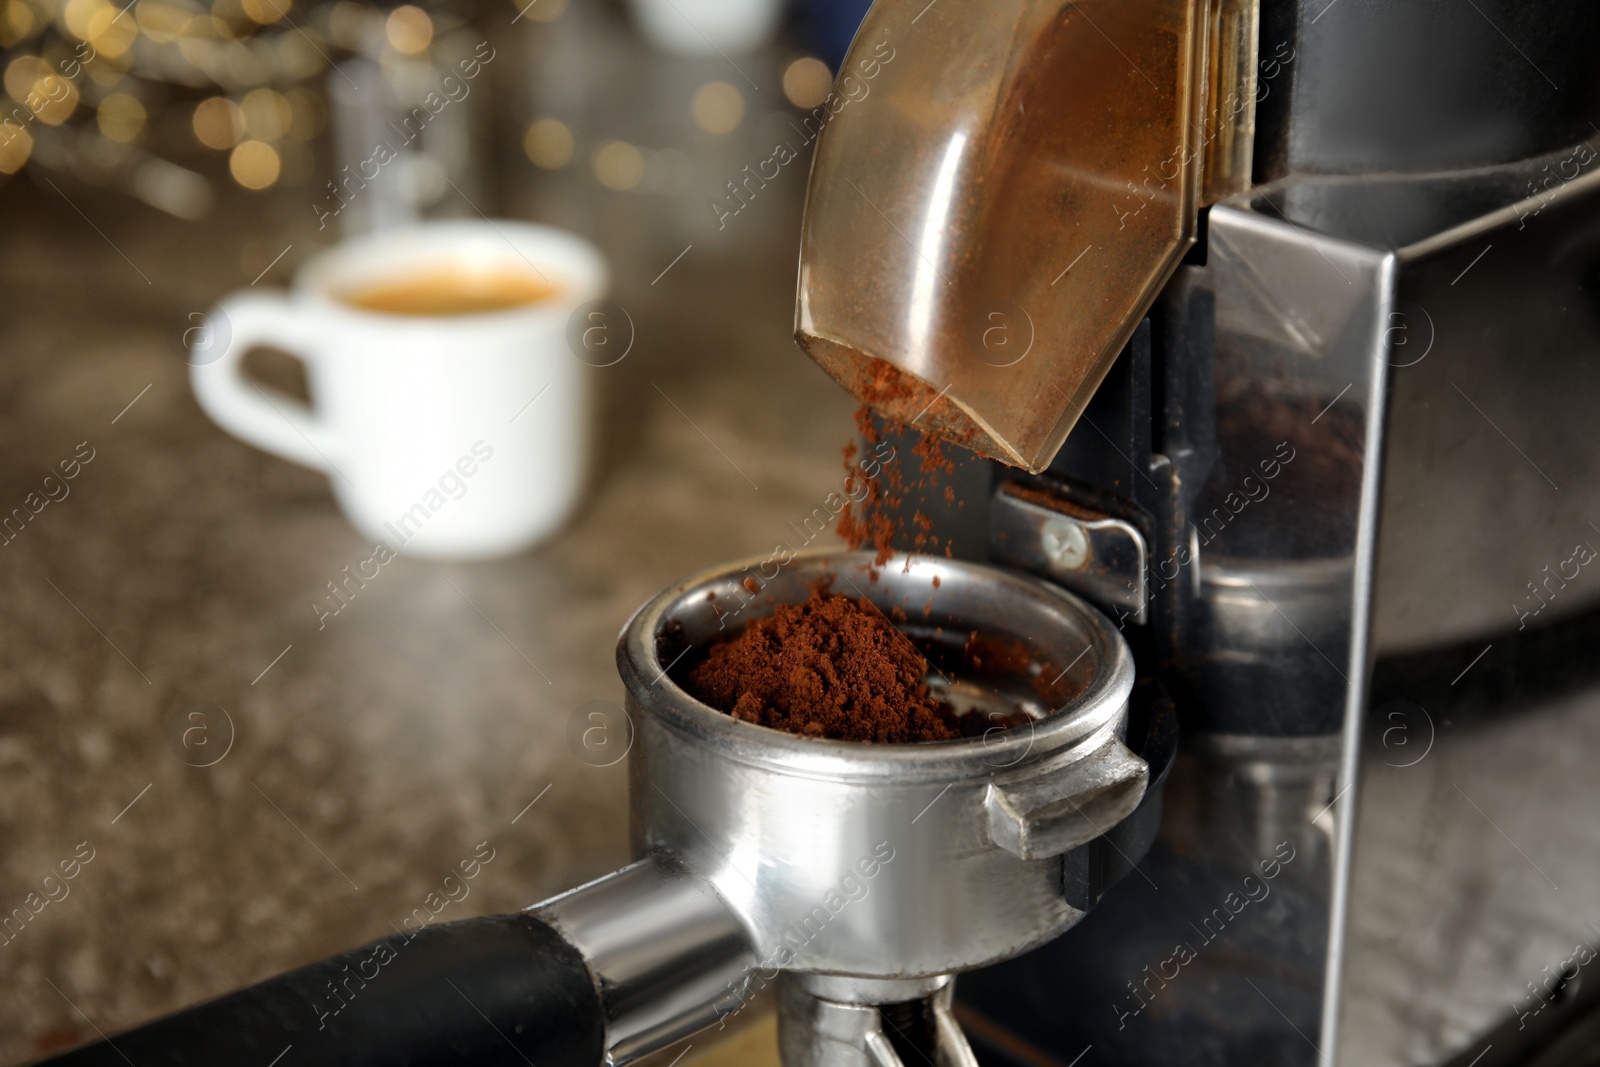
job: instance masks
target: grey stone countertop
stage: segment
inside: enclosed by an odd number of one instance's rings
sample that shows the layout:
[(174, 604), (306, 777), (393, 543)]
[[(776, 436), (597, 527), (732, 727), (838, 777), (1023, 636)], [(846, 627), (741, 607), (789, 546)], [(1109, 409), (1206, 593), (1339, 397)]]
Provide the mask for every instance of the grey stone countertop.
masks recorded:
[(60, 861), (92, 855), (57, 899), (0, 948), (0, 1063), (17, 1062), (125, 1027), (388, 933), (430, 897), (459, 862), (486, 848), (494, 857), (440, 920), (515, 910), (626, 862), (626, 768), (589, 766), (568, 746), (568, 721), (587, 700), (623, 700), (613, 661), (617, 632), (640, 602), (677, 577), (730, 558), (766, 552), (840, 483), (852, 403), (790, 341), (800, 175), (768, 199), (776, 240), (686, 257), (653, 286), (660, 263), (601, 235), (616, 272), (614, 294), (638, 324), (635, 351), (602, 376), (601, 460), (582, 509), (561, 535), (523, 556), (473, 565), (395, 561), (320, 629), (312, 605), (344, 568), (371, 553), (335, 508), (325, 477), (256, 451), (214, 426), (196, 406), (174, 340), (176, 323), (243, 286), (280, 247), (293, 248), (259, 283), (279, 286), (320, 241), (299, 193), (228, 194), (207, 222), (181, 222), (129, 201), (17, 179), (1, 189), (0, 512), (22, 505), (62, 459), (93, 451), (64, 498), (47, 504), (0, 553), (0, 910), (22, 905)]

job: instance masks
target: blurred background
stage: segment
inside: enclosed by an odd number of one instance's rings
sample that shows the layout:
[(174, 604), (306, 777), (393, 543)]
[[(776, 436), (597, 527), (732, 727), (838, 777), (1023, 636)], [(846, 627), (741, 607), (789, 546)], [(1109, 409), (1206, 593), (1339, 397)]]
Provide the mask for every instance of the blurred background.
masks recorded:
[[(768, 553), (841, 485), (852, 403), (790, 341), (800, 207), (810, 155), (798, 116), (822, 103), (865, 0), (491, 0), (420, 7), (298, 0), (0, 0), (5, 112), (0, 129), (0, 511), (30, 513), (0, 548), (0, 913), (41, 901), (40, 879), (63, 860), (90, 854), (68, 891), (0, 940), (0, 1062), (22, 1062), (389, 933), (419, 908), (442, 920), (516, 909), (614, 868), (627, 858), (625, 737), (613, 642), (633, 609), (664, 584), (725, 558)], [(209, 422), (192, 399), (183, 345), (215, 300), (236, 289), (282, 287), (305, 259), (345, 237), (426, 217), (534, 219), (584, 235), (604, 250), (633, 341), (624, 360), (600, 370), (599, 456), (582, 508), (559, 536), (529, 554), (477, 565), (394, 561), (329, 618), (330, 586), (372, 551), (337, 512), (325, 477), (252, 449)], [(759, 1063), (771, 1025), (754, 1011), (726, 1058)], [(258, 353), (252, 370), (280, 388), (304, 391), (297, 362)], [(41, 481), (71, 456), (90, 457), (62, 494)], [(350, 183), (381, 142), (396, 150), (375, 180)], [(419, 137), (403, 138), (405, 116), (422, 105), (433, 115)], [(443, 883), (463, 859), (487, 856), (476, 879)], [(798, 151), (773, 178), (771, 161), (780, 142)], [(717, 1052), (700, 1037), (683, 1064)]]

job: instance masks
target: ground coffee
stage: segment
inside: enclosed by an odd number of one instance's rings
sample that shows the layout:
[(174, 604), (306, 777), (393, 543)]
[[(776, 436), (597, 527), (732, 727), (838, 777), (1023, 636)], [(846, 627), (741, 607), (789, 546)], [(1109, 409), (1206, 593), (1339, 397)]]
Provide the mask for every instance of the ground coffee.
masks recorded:
[(802, 605), (779, 604), (773, 616), (753, 622), (738, 637), (716, 644), (688, 676), (688, 689), (698, 700), (742, 720), (803, 735), (839, 740), (877, 742), (916, 742), (955, 739), (963, 734), (951, 707), (933, 695), (923, 680), (930, 667), (915, 645), (871, 603), (818, 590)]
[[(777, 605), (774, 616), (754, 622), (737, 637), (716, 645), (688, 675), (688, 689), (697, 699), (738, 719), (807, 736), (863, 742), (923, 742), (961, 738), (966, 723), (924, 683), (929, 662), (883, 612), (869, 602), (818, 590), (802, 605)], [(898, 513), (906, 499), (925, 492), (955, 469), (938, 437), (925, 434), (913, 449), (922, 471), (908, 479), (899, 465), (885, 466), (880, 478), (863, 478), (856, 468), (857, 443), (845, 446), (846, 496), (853, 501), (839, 515), (836, 532), (853, 549), (872, 548), (876, 555), (868, 576), (873, 579), (901, 540), (901, 524), (909, 520), (911, 552), (952, 551), (932, 534), (932, 521), (918, 510), (906, 517)], [(882, 440), (883, 427), (865, 404), (855, 416), (860, 436), (869, 449)], [(905, 622), (905, 612), (895, 608), (895, 618)], [(746, 586), (753, 595), (758, 591), (747, 578)]]

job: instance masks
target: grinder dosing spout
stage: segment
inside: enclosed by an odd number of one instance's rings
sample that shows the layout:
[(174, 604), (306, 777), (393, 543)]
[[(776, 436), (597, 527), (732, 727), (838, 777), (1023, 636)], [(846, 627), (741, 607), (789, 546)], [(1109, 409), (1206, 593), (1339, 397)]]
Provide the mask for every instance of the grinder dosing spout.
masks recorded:
[(1249, 4), (1195, 0), (1016, 0), (931, 4), (923, 0), (878, 0), (863, 23), (841, 71), (837, 92), (805, 122), (821, 127), (808, 189), (797, 296), (796, 336), (803, 349), (852, 394), (887, 415), (932, 431), (983, 455), (1037, 472), (1047, 466), (1155, 295), (1191, 242), (1201, 195), (1231, 191), (1248, 178), (1248, 136), (1238, 136), (1253, 120), (1254, 20)]

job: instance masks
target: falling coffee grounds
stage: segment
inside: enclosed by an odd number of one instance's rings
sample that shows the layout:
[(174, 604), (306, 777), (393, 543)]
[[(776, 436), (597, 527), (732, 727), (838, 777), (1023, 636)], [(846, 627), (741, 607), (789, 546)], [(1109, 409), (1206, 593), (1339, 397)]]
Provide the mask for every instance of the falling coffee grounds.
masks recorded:
[[(962, 737), (966, 725), (990, 726), (989, 720), (964, 721), (922, 681), (930, 668), (927, 660), (881, 611), (869, 602), (816, 589), (804, 604), (778, 605), (772, 617), (755, 621), (736, 637), (712, 646), (705, 660), (689, 671), (688, 688), (697, 699), (738, 719), (806, 736), (859, 742), (904, 743), (940, 741)], [(908, 478), (899, 465), (885, 462), (875, 474), (856, 470), (857, 443), (851, 441), (844, 450), (847, 504), (839, 514), (835, 532), (854, 550), (875, 550), (872, 579), (895, 551), (902, 519), (896, 512), (910, 495), (924, 493), (956, 469), (937, 436), (924, 435), (912, 450), (920, 462), (921, 473)], [(952, 551), (932, 533), (932, 521), (919, 510), (910, 515), (912, 552)], [(856, 414), (856, 426), (869, 451), (883, 440), (883, 432), (870, 407), (863, 405)], [(946, 502), (953, 502), (953, 489), (945, 487)], [(904, 611), (894, 608), (896, 618), (904, 621)]]
[(699, 700), (744, 721), (807, 736), (838, 740), (899, 743), (950, 740), (963, 734), (950, 706), (933, 695), (923, 680), (930, 666), (917, 647), (871, 604), (818, 590), (802, 605), (778, 604), (774, 616), (753, 622), (735, 638), (716, 644), (688, 676), (688, 690)]
[[(957, 469), (940, 437), (925, 433), (912, 449), (919, 462), (920, 473), (909, 472), (901, 464), (884, 464), (879, 478), (865, 478), (856, 470), (857, 443), (853, 440), (844, 446), (843, 455), (846, 472), (845, 495), (850, 502), (839, 512), (835, 532), (852, 550), (871, 549), (875, 551), (874, 567), (882, 567), (896, 550), (896, 542), (901, 540), (903, 517), (897, 513), (906, 499), (933, 490), (941, 477), (950, 475)], [(912, 553), (932, 553), (942, 550), (946, 557), (953, 555), (951, 545), (942, 542), (933, 531), (933, 521), (918, 509), (910, 516)], [(884, 439), (883, 430), (870, 407), (863, 405), (855, 415), (857, 429), (869, 452)], [(946, 484), (942, 492), (947, 503), (956, 503), (954, 489)]]

